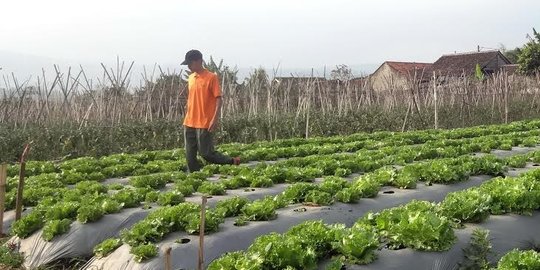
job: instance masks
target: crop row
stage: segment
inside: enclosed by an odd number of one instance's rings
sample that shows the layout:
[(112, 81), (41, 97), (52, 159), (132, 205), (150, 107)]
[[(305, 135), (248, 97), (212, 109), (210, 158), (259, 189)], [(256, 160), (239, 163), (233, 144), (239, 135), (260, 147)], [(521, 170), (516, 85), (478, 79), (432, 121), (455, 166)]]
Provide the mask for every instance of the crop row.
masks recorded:
[[(340, 136), (325, 138), (316, 138), (307, 140), (293, 139), (269, 142), (263, 142), (246, 145), (233, 144), (219, 146), (223, 150), (230, 153), (228, 154), (241, 156), (245, 161), (254, 160), (273, 160), (278, 158), (297, 157), (318, 154), (327, 154), (339, 152), (351, 152), (361, 149), (376, 149), (386, 146), (396, 146), (426, 143), (430, 141), (462, 139), (486, 136), (507, 134), (517, 132), (536, 131), (540, 125), (540, 121), (523, 121), (504, 125), (485, 126), (444, 131), (436, 130), (417, 131), (404, 133), (384, 132), (378, 132), (371, 134), (356, 134), (348, 136)], [(34, 176), (46, 173), (60, 173), (60, 177), (66, 184), (74, 184), (79, 181), (86, 180), (98, 180), (113, 177), (119, 177), (131, 175), (146, 175), (152, 173), (182, 170), (185, 168), (184, 151), (180, 149), (161, 151), (145, 151), (133, 154), (116, 154), (100, 158), (86, 157), (63, 161), (58, 163), (50, 161), (31, 161), (27, 163), (25, 172), (27, 176)], [(13, 177), (17, 176), (19, 169), (18, 165), (8, 166), (8, 176)], [(503, 145), (509, 145), (506, 141)]]
[(229, 144), (219, 146), (220, 150), (227, 151), (233, 154), (241, 154), (247, 151), (259, 151), (259, 149), (269, 149), (284, 148), (304, 145), (309, 144), (317, 145), (326, 144), (343, 144), (352, 142), (369, 141), (382, 141), (391, 138), (400, 138), (397, 140), (405, 140), (415, 142), (418, 144), (433, 140), (451, 139), (470, 138), (489, 135), (498, 135), (513, 132), (534, 130), (540, 128), (540, 121), (520, 121), (511, 123), (507, 125), (488, 125), (450, 130), (428, 130), (414, 131), (403, 133), (381, 131), (370, 133), (359, 133), (345, 136), (318, 137), (306, 139), (299, 138), (269, 141), (264, 141), (247, 144)]

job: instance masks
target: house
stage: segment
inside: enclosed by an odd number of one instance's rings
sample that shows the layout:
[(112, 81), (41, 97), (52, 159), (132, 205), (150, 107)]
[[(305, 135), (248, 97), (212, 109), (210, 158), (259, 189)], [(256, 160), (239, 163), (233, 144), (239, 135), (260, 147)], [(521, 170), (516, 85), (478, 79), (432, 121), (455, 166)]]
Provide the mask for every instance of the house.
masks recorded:
[(491, 51), (460, 53), (443, 55), (434, 63), (428, 71), (431, 73), (434, 72), (439, 76), (456, 77), (465, 77), (474, 76), (476, 73), (476, 67), (478, 64), (485, 75), (489, 75), (500, 71), (508, 65), (512, 64), (500, 51), (496, 50)]
[(402, 88), (412, 81), (421, 81), (425, 79), (430, 79), (425, 71), (431, 67), (431, 63), (404, 62), (386, 61), (372, 74), (369, 77), (369, 81), (374, 91), (390, 90), (388, 89)]

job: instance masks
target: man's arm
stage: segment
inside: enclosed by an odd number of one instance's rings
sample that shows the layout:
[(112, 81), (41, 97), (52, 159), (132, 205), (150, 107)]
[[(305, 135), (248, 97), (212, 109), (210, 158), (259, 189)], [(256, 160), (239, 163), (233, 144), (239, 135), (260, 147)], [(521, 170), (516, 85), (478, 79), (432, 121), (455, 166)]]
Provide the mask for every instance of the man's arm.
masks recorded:
[(216, 110), (210, 124), (209, 131), (212, 132), (217, 129), (218, 124), (219, 126), (219, 122), (221, 111), (222, 101), (221, 96), (217, 96), (219, 97), (216, 97)]

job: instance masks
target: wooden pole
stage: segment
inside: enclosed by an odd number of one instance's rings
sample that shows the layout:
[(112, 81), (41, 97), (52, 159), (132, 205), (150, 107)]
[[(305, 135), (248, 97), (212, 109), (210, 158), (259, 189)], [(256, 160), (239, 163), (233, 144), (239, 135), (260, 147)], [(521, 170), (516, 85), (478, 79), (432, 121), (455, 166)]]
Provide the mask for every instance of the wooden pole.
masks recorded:
[(505, 114), (505, 124), (508, 124), (508, 115), (509, 111), (508, 106), (508, 80), (507, 76), (504, 80), (504, 86), (505, 96), (504, 100)]
[(413, 103), (409, 102), (408, 108), (406, 112), (406, 113), (402, 127), (401, 132), (404, 132), (406, 127), (407, 122), (409, 114), (411, 110), (412, 104)]
[(7, 178), (7, 164), (1, 164), (0, 167), (0, 237), (4, 236), (3, 235), (3, 223), (5, 204), (5, 190)]
[(17, 192), (16, 203), (16, 210), (15, 219), (16, 221), (20, 219), (21, 218), (23, 199), (24, 182), (25, 172), (25, 161), (27, 156), (30, 149), (30, 144), (26, 144), (22, 155), (21, 156), (20, 165), (19, 180)]
[(435, 72), (433, 74), (433, 78), (434, 96), (434, 128), (437, 129), (438, 129), (438, 115), (437, 98), (437, 86)]
[(205, 195), (202, 196), (201, 213), (200, 227), (199, 229), (200, 233), (199, 234), (199, 251), (198, 264), (198, 268), (199, 270), (203, 270), (204, 268), (204, 243), (205, 223), (205, 219), (206, 205), (207, 199)]
[(168, 247), (165, 252), (165, 270), (172, 270), (171, 259), (171, 252), (172, 248), (170, 247)]

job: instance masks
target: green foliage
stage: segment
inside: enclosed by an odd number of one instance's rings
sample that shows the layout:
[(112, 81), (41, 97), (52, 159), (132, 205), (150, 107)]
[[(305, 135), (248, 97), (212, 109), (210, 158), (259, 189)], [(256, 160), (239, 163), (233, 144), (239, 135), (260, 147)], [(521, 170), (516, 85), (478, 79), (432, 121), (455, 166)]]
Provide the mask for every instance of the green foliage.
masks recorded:
[(61, 197), (62, 192), (66, 189), (59, 188), (41, 187), (30, 187), (30, 186), (24, 190), (23, 204), (26, 206), (34, 206), (38, 205), (39, 202), (45, 198), (53, 197), (57, 198)]
[(533, 250), (521, 251), (514, 249), (502, 257), (498, 263), (497, 270), (511, 270), (515, 269), (526, 270), (531, 270), (540, 269), (540, 254)]
[(294, 184), (289, 186), (284, 190), (283, 195), (284, 199), (285, 199), (292, 203), (299, 203), (304, 202), (306, 197), (311, 190), (313, 190), (317, 189), (317, 186), (313, 184), (309, 183), (296, 183)]
[(195, 192), (195, 191), (194, 187), (190, 184), (183, 182), (179, 183), (177, 183), (174, 188), (177, 191), (183, 194), (185, 197), (190, 196)]
[(536, 72), (540, 71), (540, 34), (533, 27), (533, 37), (530, 38), (529, 42), (524, 45), (521, 49), (518, 57), (519, 71), (526, 75), (530, 75)]
[(475, 229), (472, 234), (469, 246), (463, 249), (464, 257), (463, 262), (459, 263), (459, 270), (486, 270), (490, 269), (490, 264), (488, 258), (488, 256), (492, 254), (491, 245), (489, 237), (489, 233), (487, 230), (479, 229)]
[(82, 204), (79, 208), (77, 212), (77, 221), (81, 222), (82, 223), (93, 222), (99, 220), (105, 213), (105, 212), (101, 205), (97, 203), (96, 203), (91, 202), (86, 204)]
[(345, 265), (343, 262), (344, 261), (340, 258), (333, 258), (330, 263), (325, 267), (325, 270), (342, 270)]
[(483, 183), (480, 188), (482, 192), (491, 196), (492, 200), (490, 210), (492, 214), (500, 214), (512, 212), (522, 214), (532, 214), (532, 211), (540, 207), (540, 186), (537, 182), (538, 180), (531, 176), (525, 176), (514, 178), (509, 177), (503, 178), (499, 177)]
[(231, 269), (254, 270), (262, 270), (262, 258), (250, 256), (248, 256), (242, 252), (230, 252), (232, 253), (227, 253), (221, 257), (211, 262), (208, 267), (208, 270), (218, 270)]
[(196, 214), (200, 212), (200, 206), (193, 203), (184, 202), (174, 206), (168, 206), (160, 208), (153, 212), (144, 219), (138, 222), (133, 226), (129, 230), (125, 229), (120, 233), (122, 241), (133, 247), (141, 244), (157, 242), (161, 240), (166, 234), (175, 231), (184, 230), (192, 217), (192, 214)]
[(341, 190), (335, 195), (336, 200), (340, 202), (347, 203), (355, 203), (361, 198), (362, 194), (357, 190), (359, 189), (351, 188), (345, 188)]
[(448, 250), (454, 243), (456, 238), (451, 227), (451, 224), (447, 218), (438, 215), (434, 205), (430, 203), (422, 201), (413, 201), (403, 206), (384, 210), (378, 214), (375, 220), (377, 229), (379, 230), (382, 237), (388, 241), (389, 248), (409, 247), (417, 250), (438, 251)]
[(8, 246), (2, 245), (0, 245), (0, 265), (2, 266), (9, 267), (6, 269), (14, 268), (12, 269), (17, 269), (22, 266), (22, 265), (24, 261), (24, 255), (12, 249)]
[(310, 191), (309, 191), (305, 198), (305, 203), (312, 203), (316, 205), (331, 205), (334, 201), (331, 194), (330, 193), (318, 190), (312, 190)]
[[(230, 189), (236, 189), (249, 186), (253, 183), (246, 176), (236, 175), (238, 176), (234, 176), (229, 179), (222, 180), (221, 182), (224, 186), (225, 188)], [(260, 179), (264, 181), (264, 177)], [(257, 181), (254, 180), (258, 185)], [(262, 184), (263, 182), (258, 181)]]
[(249, 186), (254, 187), (267, 188), (273, 186), (274, 183), (273, 182), (269, 177), (264, 176), (261, 176), (254, 178)]
[(158, 198), (160, 194), (160, 192), (158, 191), (151, 191), (147, 193), (146, 192), (145, 201), (145, 202), (149, 202), (149, 203), (153, 202), (157, 202)]
[(120, 212), (123, 207), (123, 204), (115, 200), (110, 198), (105, 198), (107, 199), (104, 199), (101, 205), (102, 208), (104, 212), (104, 214), (111, 214)]
[(223, 217), (225, 218), (228, 217), (236, 216), (240, 214), (241, 210), (249, 201), (245, 197), (241, 197), (238, 196), (231, 198), (220, 201), (216, 204), (215, 211)]
[(371, 198), (376, 197), (380, 189), (380, 182), (373, 178), (369, 177), (359, 177), (354, 183), (352, 188), (356, 194), (357, 193), (360, 197), (367, 198)]
[(121, 240), (117, 238), (110, 238), (101, 242), (101, 243), (94, 247), (93, 252), (96, 257), (101, 258), (106, 256), (113, 252), (115, 250), (122, 245)]
[(38, 230), (44, 225), (44, 221), (43, 214), (38, 210), (34, 210), (29, 214), (23, 217), (19, 220), (14, 222), (12, 226), (12, 232), (16, 235), (21, 238), (26, 238), (34, 232)]
[(375, 260), (376, 256), (374, 252), (379, 247), (379, 242), (378, 235), (375, 228), (373, 226), (360, 223), (356, 223), (353, 227), (342, 232), (338, 241), (335, 245), (337, 250), (343, 255), (345, 260), (355, 264), (366, 264)]
[(506, 159), (506, 164), (511, 167), (518, 168), (524, 168), (526, 165), (527, 160), (528, 162), (528, 157), (525, 155), (517, 155), (507, 158)]
[(81, 181), (76, 184), (75, 187), (77, 190), (81, 191), (81, 194), (97, 194), (106, 193), (107, 191), (107, 186), (95, 181)]
[(141, 202), (145, 200), (145, 195), (143, 195), (139, 193), (134, 189), (127, 188), (119, 191), (112, 196), (112, 199), (124, 205), (124, 208), (130, 208), (139, 206)]
[[(206, 211), (205, 216), (205, 233), (210, 233), (219, 231), (219, 224), (223, 222), (223, 218), (220, 214), (213, 211)], [(200, 221), (201, 217), (200, 213), (191, 213), (185, 218), (188, 220), (187, 224), (185, 228), (186, 232), (193, 234), (198, 234), (200, 230), (200, 225), (201, 225)]]
[(480, 222), (489, 216), (490, 206), (491, 208), (492, 199), (490, 195), (477, 188), (473, 188), (465, 190), (451, 193), (450, 192), (440, 204), (440, 208), (442, 215), (455, 220), (460, 223), (469, 222)]
[(516, 49), (511, 49), (509, 50), (503, 45), (502, 44), (500, 50), (503, 54), (510, 62), (514, 64), (518, 62), (518, 57), (521, 52), (521, 49), (518, 47), (514, 48)]
[(274, 233), (258, 237), (248, 249), (248, 253), (254, 255), (252, 256), (262, 258), (262, 269), (284, 269), (287, 267), (293, 267), (293, 269), (316, 269), (317, 263), (317, 258), (316, 253), (313, 247), (305, 247), (302, 243), (302, 237), (296, 236), (285, 236)]
[(159, 173), (161, 174), (156, 174), (130, 177), (129, 182), (132, 186), (137, 187), (149, 187), (153, 189), (157, 189), (165, 187), (166, 184), (170, 179), (169, 175)]
[(157, 204), (163, 206), (181, 204), (179, 203), (184, 202), (184, 197), (181, 192), (175, 191), (167, 191), (169, 192), (164, 192), (159, 194), (157, 201)]
[(46, 222), (44, 227), (43, 228), (42, 236), (45, 241), (51, 241), (54, 237), (58, 235), (63, 234), (68, 231), (71, 225), (72, 221), (68, 219), (63, 219), (61, 220), (50, 220)]
[(332, 195), (334, 195), (344, 188), (349, 187), (350, 183), (345, 179), (339, 177), (331, 176), (323, 179), (323, 182), (318, 186), (319, 190), (326, 192)]
[(211, 195), (223, 195), (226, 193), (223, 185), (219, 183), (215, 183), (206, 181), (207, 182), (203, 182), (199, 187), (197, 191), (204, 194)]
[(307, 221), (292, 227), (283, 235), (286, 237), (297, 237), (301, 244), (303, 246), (307, 249), (309, 248), (313, 249), (317, 256), (318, 257), (324, 257), (332, 253), (333, 248), (332, 244), (334, 240), (335, 230), (342, 230), (342, 228), (337, 228), (329, 226), (325, 224), (320, 221)]
[(61, 201), (49, 207), (45, 210), (45, 219), (50, 220), (75, 219), (77, 215), (77, 211), (80, 205), (78, 202), (66, 201)]
[(113, 184), (109, 184), (108, 187), (109, 190), (120, 190), (124, 188), (124, 185), (117, 183), (111, 183)]
[(484, 72), (482, 68), (479, 64), (476, 64), (475, 69), (475, 75), (476, 79), (478, 79), (480, 81), (484, 81), (485, 79)]
[(130, 253), (134, 255), (135, 261), (140, 263), (141, 262), (150, 258), (157, 256), (158, 252), (158, 248), (156, 245), (152, 244), (141, 244), (143, 245), (136, 246), (131, 248)]
[(276, 207), (274, 203), (268, 199), (259, 199), (261, 200), (256, 200), (243, 206), (241, 210), (242, 214), (249, 220), (255, 221), (270, 220), (275, 219), (277, 215), (275, 211)]

